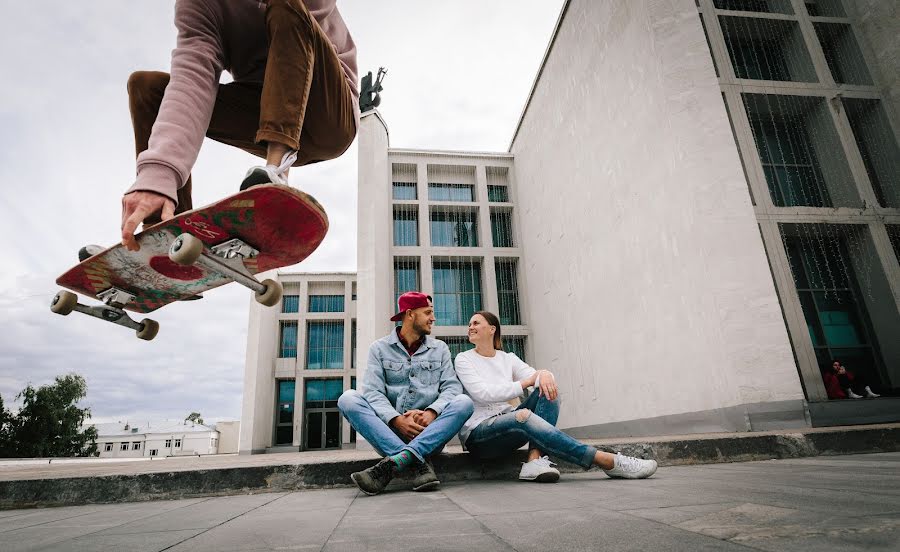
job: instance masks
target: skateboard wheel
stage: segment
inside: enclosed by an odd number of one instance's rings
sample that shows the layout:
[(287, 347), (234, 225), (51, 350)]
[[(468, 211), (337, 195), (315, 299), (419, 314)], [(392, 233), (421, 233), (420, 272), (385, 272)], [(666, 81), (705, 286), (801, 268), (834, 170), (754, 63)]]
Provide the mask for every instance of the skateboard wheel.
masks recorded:
[(203, 252), (203, 243), (191, 234), (183, 233), (174, 240), (171, 245), (168, 254), (170, 259), (177, 264), (184, 266), (189, 266), (194, 264)]
[(73, 310), (77, 303), (77, 296), (73, 293), (66, 291), (59, 291), (53, 299), (51, 305), (51, 311), (61, 315), (69, 315)]
[(267, 279), (260, 283), (266, 288), (262, 293), (256, 292), (255, 297), (257, 302), (265, 306), (273, 306), (278, 303), (281, 298), (283, 290), (282, 285), (278, 282), (271, 279)]
[(154, 339), (158, 332), (159, 328), (159, 324), (154, 320), (145, 318), (141, 322), (141, 329), (136, 331), (136, 336), (140, 339), (148, 341)]

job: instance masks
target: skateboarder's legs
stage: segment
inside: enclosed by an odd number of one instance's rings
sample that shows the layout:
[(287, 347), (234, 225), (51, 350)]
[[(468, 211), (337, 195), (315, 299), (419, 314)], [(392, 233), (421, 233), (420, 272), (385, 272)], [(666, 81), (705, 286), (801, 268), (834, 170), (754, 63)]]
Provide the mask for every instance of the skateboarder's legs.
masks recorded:
[[(277, 143), (299, 152), (295, 166), (336, 158), (348, 148), (356, 134), (352, 93), (333, 47), (300, 0), (270, 0), (266, 14), (269, 37), (269, 49), (264, 82), (236, 82), (220, 84), (207, 134), (208, 138), (240, 148), (259, 157), (266, 158), (268, 141)], [(135, 136), (136, 155), (146, 149), (170, 76), (163, 72), (137, 71), (130, 76), (128, 82), (129, 104)], [(178, 192), (177, 213), (191, 209), (191, 177)], [(156, 214), (144, 222), (151, 223), (159, 220)]]

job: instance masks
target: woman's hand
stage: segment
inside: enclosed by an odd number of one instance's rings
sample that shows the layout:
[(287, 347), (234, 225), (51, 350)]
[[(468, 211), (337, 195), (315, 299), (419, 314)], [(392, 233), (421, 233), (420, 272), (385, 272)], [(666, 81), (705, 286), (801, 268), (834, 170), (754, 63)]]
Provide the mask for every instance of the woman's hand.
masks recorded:
[(554, 376), (551, 371), (541, 370), (535, 373), (536, 380), (539, 375), (539, 394), (544, 396), (551, 400), (556, 400), (558, 393), (558, 388)]

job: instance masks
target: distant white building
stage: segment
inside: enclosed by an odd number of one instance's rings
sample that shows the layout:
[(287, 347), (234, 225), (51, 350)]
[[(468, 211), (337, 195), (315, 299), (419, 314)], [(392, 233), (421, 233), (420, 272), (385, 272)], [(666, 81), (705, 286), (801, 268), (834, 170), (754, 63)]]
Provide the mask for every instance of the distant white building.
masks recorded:
[(100, 458), (127, 458), (208, 455), (218, 453), (219, 432), (211, 427), (187, 421), (164, 420), (131, 424), (118, 422), (94, 424), (98, 432), (97, 441)]

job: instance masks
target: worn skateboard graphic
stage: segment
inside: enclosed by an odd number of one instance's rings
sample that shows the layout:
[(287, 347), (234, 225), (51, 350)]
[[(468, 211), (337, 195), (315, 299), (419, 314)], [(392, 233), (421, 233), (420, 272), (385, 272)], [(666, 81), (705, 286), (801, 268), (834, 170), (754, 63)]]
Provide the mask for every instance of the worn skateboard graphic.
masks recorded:
[(62, 291), (55, 296), (50, 309), (65, 316), (74, 310), (134, 329), (141, 339), (152, 339), (158, 330), (158, 324), (152, 320), (133, 321), (125, 312), (149, 313), (173, 302), (192, 298), (208, 290), (236, 281), (256, 292), (256, 300), (267, 306), (277, 304), (281, 297), (281, 285), (273, 280), (257, 281), (254, 274), (298, 263), (308, 257), (323, 240), (328, 228), (328, 219), (323, 209), (313, 197), (287, 186), (268, 184), (256, 186), (207, 206), (182, 213), (167, 221), (146, 228), (134, 236), (141, 250), (132, 252), (117, 244), (76, 265), (57, 278), (56, 283), (77, 293), (103, 301), (104, 305), (88, 306), (79, 304), (74, 293)]

